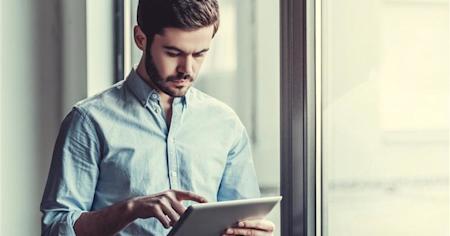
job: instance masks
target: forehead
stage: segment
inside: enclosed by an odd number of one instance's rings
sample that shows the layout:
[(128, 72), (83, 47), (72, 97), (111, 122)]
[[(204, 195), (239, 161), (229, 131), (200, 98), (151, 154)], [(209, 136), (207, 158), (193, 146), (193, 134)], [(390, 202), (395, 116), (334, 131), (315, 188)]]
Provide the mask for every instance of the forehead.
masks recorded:
[(185, 51), (196, 51), (194, 50), (209, 48), (210, 43), (212, 39), (214, 27), (213, 26), (209, 26), (193, 30), (185, 30), (177, 28), (164, 28), (163, 33), (155, 35), (153, 43), (160, 46), (170, 46), (178, 48)]

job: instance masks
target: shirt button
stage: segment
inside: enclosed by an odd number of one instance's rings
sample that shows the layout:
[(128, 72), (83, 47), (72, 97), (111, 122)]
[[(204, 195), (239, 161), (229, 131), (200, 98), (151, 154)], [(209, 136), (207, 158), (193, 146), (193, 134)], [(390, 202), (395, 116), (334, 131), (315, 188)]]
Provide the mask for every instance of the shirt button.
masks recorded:
[(155, 107), (154, 110), (157, 114), (158, 113), (160, 112), (160, 109), (157, 107)]
[(177, 175), (176, 171), (171, 171), (171, 176), (173, 177), (177, 177)]
[(153, 100), (157, 100), (158, 96), (158, 95), (153, 93), (151, 96), (151, 97)]

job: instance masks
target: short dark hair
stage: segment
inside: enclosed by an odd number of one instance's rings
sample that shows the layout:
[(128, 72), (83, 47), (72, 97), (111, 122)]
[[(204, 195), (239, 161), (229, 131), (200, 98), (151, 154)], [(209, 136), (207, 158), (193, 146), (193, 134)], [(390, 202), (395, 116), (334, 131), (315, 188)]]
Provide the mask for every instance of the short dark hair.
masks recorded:
[(139, 0), (137, 12), (137, 22), (146, 36), (152, 41), (155, 34), (161, 34), (164, 28), (171, 27), (189, 30), (193, 30), (213, 25), (214, 27), (213, 38), (219, 27), (219, 8), (217, 0)]

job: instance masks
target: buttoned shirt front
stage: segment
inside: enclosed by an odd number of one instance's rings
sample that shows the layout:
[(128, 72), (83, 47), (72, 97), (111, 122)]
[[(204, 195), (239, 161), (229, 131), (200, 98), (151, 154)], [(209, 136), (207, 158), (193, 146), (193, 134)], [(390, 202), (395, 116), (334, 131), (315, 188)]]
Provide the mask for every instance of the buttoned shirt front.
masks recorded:
[[(165, 114), (159, 101), (159, 93), (147, 85), (143, 79), (133, 70), (127, 79), (116, 84), (106, 91), (78, 103), (66, 117), (63, 122), (55, 146), (49, 175), (41, 204), (43, 235), (74, 235), (73, 224), (83, 212), (98, 210), (133, 197), (149, 195), (172, 189), (195, 192), (210, 201), (220, 201), (256, 197), (260, 196), (251, 153), (250, 142), (245, 129), (235, 113), (225, 104), (194, 88), (190, 88), (185, 96), (175, 98), (172, 105), (172, 114), (170, 127), (166, 124)], [(136, 219), (118, 234), (120, 235), (166, 235), (168, 231), (156, 218)], [(188, 206), (192, 202), (184, 202)]]

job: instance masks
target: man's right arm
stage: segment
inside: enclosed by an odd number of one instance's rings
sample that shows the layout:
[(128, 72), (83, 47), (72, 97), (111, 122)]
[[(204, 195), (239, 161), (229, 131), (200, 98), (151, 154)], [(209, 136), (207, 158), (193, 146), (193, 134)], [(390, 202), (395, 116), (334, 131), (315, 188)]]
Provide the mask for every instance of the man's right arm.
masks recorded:
[(191, 200), (199, 202), (207, 202), (204, 198), (193, 193), (174, 190), (170, 190), (158, 194), (134, 198), (97, 211), (83, 213), (76, 222), (74, 228), (77, 236), (98, 235), (114, 235), (133, 221), (138, 218), (146, 218), (155, 217), (162, 223), (165, 228), (169, 228), (175, 224), (186, 209), (181, 202), (184, 200)]
[(77, 108), (74, 108), (63, 121), (55, 146), (50, 170), (41, 204), (42, 218), (42, 235), (111, 235), (119, 231), (137, 218), (143, 218), (156, 217), (167, 228), (178, 220), (179, 216), (185, 209), (180, 201), (191, 200), (204, 203), (205, 199), (192, 193), (172, 190), (150, 196), (138, 197), (130, 199), (96, 211), (91, 211), (99, 172), (98, 164), (101, 158), (100, 143), (93, 123), (87, 115)]
[(74, 235), (73, 225), (80, 216), (91, 209), (98, 177), (99, 175), (99, 169), (98, 165), (101, 154), (99, 142), (93, 123), (80, 109), (74, 108), (65, 118), (61, 125), (54, 149), (51, 165), (41, 204), (42, 220), (42, 230), (41, 235)]

